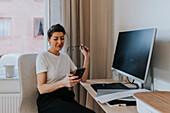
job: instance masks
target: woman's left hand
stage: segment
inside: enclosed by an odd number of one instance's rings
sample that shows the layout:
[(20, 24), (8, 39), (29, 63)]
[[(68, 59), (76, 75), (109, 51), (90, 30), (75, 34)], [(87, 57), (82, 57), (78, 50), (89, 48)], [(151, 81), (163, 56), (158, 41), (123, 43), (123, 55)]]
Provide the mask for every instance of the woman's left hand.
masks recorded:
[(85, 58), (89, 58), (90, 56), (89, 48), (88, 48), (84, 45), (82, 44), (80, 47), (81, 52), (82, 52), (85, 57)]

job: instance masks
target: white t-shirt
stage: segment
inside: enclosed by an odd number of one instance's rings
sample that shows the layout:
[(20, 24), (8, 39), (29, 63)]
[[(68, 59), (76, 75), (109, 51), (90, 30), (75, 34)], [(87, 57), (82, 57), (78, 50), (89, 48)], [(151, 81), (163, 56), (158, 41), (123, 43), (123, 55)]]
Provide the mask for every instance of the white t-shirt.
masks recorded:
[(59, 56), (57, 56), (47, 51), (41, 53), (37, 56), (36, 63), (36, 73), (39, 74), (37, 73), (47, 72), (47, 76), (46, 83), (53, 83), (63, 79), (67, 74), (71, 74), (69, 73), (72, 72), (77, 69), (77, 68), (70, 58), (67, 54), (62, 53), (61, 52)]

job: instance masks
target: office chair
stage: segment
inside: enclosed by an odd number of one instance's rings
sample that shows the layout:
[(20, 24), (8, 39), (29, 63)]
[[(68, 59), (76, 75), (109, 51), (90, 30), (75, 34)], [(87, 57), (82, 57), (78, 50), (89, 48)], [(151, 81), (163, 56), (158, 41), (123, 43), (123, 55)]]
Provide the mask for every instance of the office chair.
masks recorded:
[(38, 96), (37, 84), (36, 73), (36, 56), (38, 55), (34, 54), (24, 54), (26, 55), (21, 55), (18, 60), (19, 75), (21, 91), (20, 107), (19, 109), (20, 113), (38, 113), (37, 104), (36, 105), (36, 100)]

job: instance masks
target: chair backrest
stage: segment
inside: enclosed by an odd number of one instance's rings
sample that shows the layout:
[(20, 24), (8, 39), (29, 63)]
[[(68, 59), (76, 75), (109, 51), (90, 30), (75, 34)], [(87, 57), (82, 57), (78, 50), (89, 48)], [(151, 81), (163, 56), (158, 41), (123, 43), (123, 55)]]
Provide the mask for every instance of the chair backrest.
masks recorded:
[(37, 84), (36, 71), (36, 56), (38, 55), (34, 54), (24, 54), (26, 55), (21, 55), (18, 60), (19, 75), (20, 81), (21, 92), (20, 109), (20, 113), (38, 113), (37, 107), (36, 100), (38, 96)]

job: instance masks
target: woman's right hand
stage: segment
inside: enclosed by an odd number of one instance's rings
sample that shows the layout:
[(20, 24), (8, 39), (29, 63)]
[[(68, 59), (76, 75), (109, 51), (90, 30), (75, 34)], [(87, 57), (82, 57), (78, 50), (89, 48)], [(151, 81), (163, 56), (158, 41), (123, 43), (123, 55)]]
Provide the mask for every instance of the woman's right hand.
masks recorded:
[[(72, 87), (78, 84), (81, 80), (82, 79), (77, 79), (75, 78), (78, 78), (78, 76), (73, 76), (73, 74), (67, 74), (69, 75), (65, 75), (67, 76), (62, 80), (65, 87)], [(75, 79), (76, 79), (75, 81), (74, 79)]]

